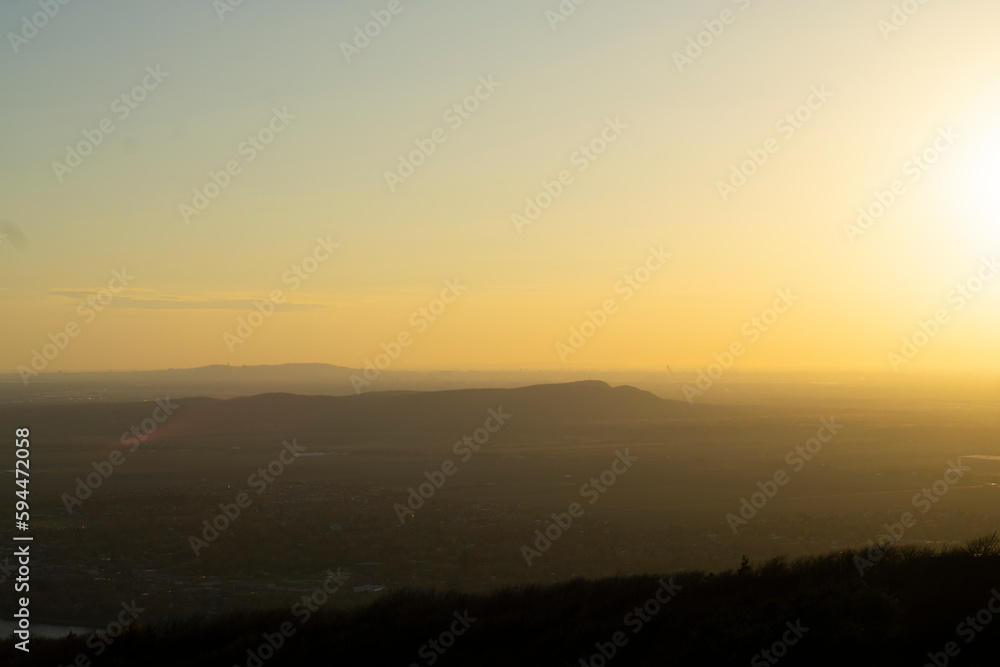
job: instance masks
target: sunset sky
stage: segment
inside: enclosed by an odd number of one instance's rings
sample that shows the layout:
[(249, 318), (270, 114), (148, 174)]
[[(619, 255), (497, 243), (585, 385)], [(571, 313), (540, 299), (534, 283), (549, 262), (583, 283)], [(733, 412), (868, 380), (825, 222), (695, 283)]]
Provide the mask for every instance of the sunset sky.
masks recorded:
[[(1000, 6), (993, 0), (927, 3), (892, 31), (893, 1), (854, 0), (823, 3), (764, 0), (662, 2), (591, 0), (560, 21), (558, 0), (349, 2), (290, 1), (71, 2), (28, 29), (39, 3), (17, 0), (0, 4), (3, 98), (0, 108), (0, 296), (0, 371), (14, 373), (73, 321), (80, 331), (45, 370), (93, 370), (316, 362), (358, 367), (405, 331), (414, 338), (393, 368), (702, 369), (736, 340), (746, 345), (740, 369), (893, 371), (889, 357), (941, 310), (943, 323), (901, 371), (1000, 371), (1000, 279), (989, 260), (1000, 256)], [(557, 346), (610, 298), (616, 310), (579, 350), (561, 358)], [(285, 301), (252, 335), (233, 344), (239, 322), (278, 289)], [(771, 305), (783, 289), (799, 299), (754, 341), (743, 329)], [(617, 283), (648, 264), (651, 248), (671, 255), (631, 297)], [(123, 270), (135, 277), (93, 316), (82, 304)], [(724, 201), (718, 183), (762, 151), (768, 160)], [(408, 178), (386, 178), (419, 143), (435, 149)], [(529, 225), (512, 220), (546, 189), (562, 193)], [(419, 314), (456, 281), (463, 289), (426, 328)], [(896, 199), (862, 234), (848, 227), (880, 197)], [(388, 15), (392, 19), (361, 49), (354, 29)], [(195, 192), (213, 181), (229, 183), (199, 212)], [(101, 141), (74, 169), (66, 150), (90, 139)], [(316, 252), (323, 257), (304, 281), (293, 270)], [(703, 31), (700, 56), (678, 60)], [(608, 141), (592, 161), (579, 147)]]

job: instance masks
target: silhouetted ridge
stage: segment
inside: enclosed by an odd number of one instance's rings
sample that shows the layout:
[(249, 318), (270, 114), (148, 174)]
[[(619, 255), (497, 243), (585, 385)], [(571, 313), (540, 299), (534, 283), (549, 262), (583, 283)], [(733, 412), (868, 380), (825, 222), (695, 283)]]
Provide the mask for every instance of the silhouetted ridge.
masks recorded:
[[(613, 387), (599, 380), (512, 388), (463, 389), (425, 392), (373, 392), (347, 396), (309, 396), (275, 393), (229, 399), (189, 398), (172, 401), (181, 406), (160, 435), (164, 437), (184, 435), (274, 433), (286, 437), (309, 434), (443, 433), (456, 436), (481, 427), (490, 410), (500, 410), (511, 416), (504, 432), (547, 432), (564, 434), (581, 433), (598, 425), (687, 418), (694, 411), (719, 410), (712, 406), (691, 406), (684, 402), (666, 400), (630, 386)], [(108, 423), (123, 424), (137, 423), (150, 415), (150, 403), (94, 404), (83, 406), (39, 406), (19, 409), (21, 417), (55, 422), (45, 416), (54, 411), (70, 417), (53, 424), (53, 437), (62, 424), (72, 425), (74, 431), (101, 432)]]

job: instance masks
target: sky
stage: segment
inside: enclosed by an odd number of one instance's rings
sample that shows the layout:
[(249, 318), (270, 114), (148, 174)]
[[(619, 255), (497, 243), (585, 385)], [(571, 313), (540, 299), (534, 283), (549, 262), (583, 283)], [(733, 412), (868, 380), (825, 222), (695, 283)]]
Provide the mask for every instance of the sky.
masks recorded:
[(0, 372), (117, 370), (316, 361), (357, 368), (385, 353), (394, 369), (702, 369), (727, 358), (744, 371), (998, 372), (1000, 207), (1000, 53), (995, 34), (1000, 8), (993, 0), (805, 3), (788, 0), (538, 1), (381, 0), (358, 2), (223, 0), (0, 2), (0, 72), (4, 93), (0, 109)]

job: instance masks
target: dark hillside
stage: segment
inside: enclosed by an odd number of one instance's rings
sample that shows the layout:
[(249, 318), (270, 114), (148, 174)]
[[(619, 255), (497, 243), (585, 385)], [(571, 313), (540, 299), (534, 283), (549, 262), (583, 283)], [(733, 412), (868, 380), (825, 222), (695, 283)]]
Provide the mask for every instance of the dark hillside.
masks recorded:
[[(141, 628), (118, 639), (98, 661), (102, 666), (149, 665), (403, 665), (522, 666), (636, 665), (923, 665), (936, 656), (939, 665), (995, 665), (1000, 643), (1000, 560), (995, 544), (982, 556), (967, 550), (936, 554), (928, 550), (892, 549), (860, 577), (853, 552), (791, 562), (776, 561), (714, 576), (692, 571), (668, 577), (640, 576), (508, 589), (484, 596), (444, 593), (391, 592), (362, 610), (304, 615), (301, 607), (253, 615), (235, 614), (207, 622), (190, 622), (162, 628)], [(69, 665), (80, 652), (94, 658), (83, 637), (33, 642), (30, 661), (7, 642), (0, 647), (0, 662), (9, 665)], [(267, 646), (265, 636), (281, 646), (274, 652)], [(275, 639), (283, 626), (289, 637)]]

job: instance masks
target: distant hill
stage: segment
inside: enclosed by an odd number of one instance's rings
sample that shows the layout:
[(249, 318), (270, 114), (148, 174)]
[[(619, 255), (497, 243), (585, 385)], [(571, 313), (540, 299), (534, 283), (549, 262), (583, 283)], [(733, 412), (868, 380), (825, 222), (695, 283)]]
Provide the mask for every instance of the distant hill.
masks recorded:
[[(140, 371), (76, 372), (46, 372), (30, 378), (27, 386), (18, 375), (0, 375), (0, 403), (44, 403), (123, 402), (149, 400), (166, 396), (205, 396), (225, 398), (271, 392), (337, 395), (354, 393), (350, 378), (358, 370), (325, 364), (283, 364), (251, 366), (214, 365), (195, 368)], [(380, 389), (399, 388), (386, 381)]]
[(193, 368), (135, 371), (79, 372), (63, 373), (43, 373), (32, 379), (32, 382), (61, 381), (88, 382), (185, 382), (190, 381), (213, 382), (228, 382), (232, 381), (245, 382), (268, 381), (309, 380), (342, 380), (357, 370), (350, 368), (326, 364), (299, 363), (275, 365), (236, 366), (219, 364)]
[(517, 387), (531, 384), (572, 382), (583, 379), (588, 374), (578, 371), (399, 371), (389, 368), (370, 380), (365, 380), (365, 370), (327, 364), (289, 363), (277, 365), (238, 366), (220, 364), (194, 368), (136, 371), (80, 372), (45, 372), (29, 378), (27, 386), (17, 374), (0, 374), (0, 403), (63, 402), (121, 402), (147, 400), (165, 396), (200, 396), (223, 398), (278, 392), (311, 395), (354, 395), (358, 387), (364, 392), (387, 391), (428, 391), (480, 387)]
[(213, 402), (205, 417), (204, 426), (232, 431), (240, 429), (256, 431), (306, 424), (317, 430), (410, 430), (431, 431), (460, 427), (468, 429), (480, 427), (487, 416), (487, 410), (503, 408), (521, 428), (529, 428), (626, 420), (661, 419), (692, 411), (691, 405), (674, 401), (668, 401), (629, 386), (613, 387), (599, 380), (574, 383), (536, 386), (512, 389), (477, 389), (430, 392), (378, 392), (346, 397), (308, 397), (289, 395), (266, 395)]
[(173, 369), (154, 371), (136, 372), (135, 375), (143, 379), (162, 379), (212, 381), (242, 381), (246, 382), (267, 381), (309, 380), (332, 380), (341, 381), (356, 370), (350, 368), (326, 364), (281, 364), (274, 365), (237, 366), (227, 365), (215, 365), (186, 369)]
[[(691, 406), (684, 402), (670, 401), (629, 386), (614, 387), (599, 381), (581, 382), (507, 389), (470, 389), (429, 392), (377, 392), (346, 396), (304, 396), (289, 394), (269, 394), (224, 400), (207, 398), (172, 399), (179, 407), (169, 423), (170, 435), (274, 433), (284, 436), (297, 433), (376, 434), (387, 433), (467, 433), (482, 426), (491, 409), (511, 415), (509, 422), (517, 432), (558, 432), (569, 426), (587, 426), (597, 424), (619, 424), (679, 418), (718, 409), (713, 406)], [(99, 432), (110, 424), (120, 431), (122, 425), (134, 424), (149, 416), (156, 403), (96, 404), (82, 405), (58, 405), (18, 406), (15, 412), (24, 423), (45, 423), (50, 438), (63, 432), (78, 435)], [(0, 408), (0, 415), (14, 408)]]
[[(1000, 600), (997, 575), (1000, 557), (966, 549), (938, 555), (926, 549), (891, 549), (860, 577), (855, 559), (866, 554), (847, 552), (786, 563), (781, 559), (713, 576), (698, 572), (569, 582), (504, 590), (485, 595), (399, 591), (379, 595), (371, 606), (357, 610), (336, 611), (320, 608), (307, 616), (285, 608), (269, 613), (237, 613), (210, 621), (199, 619), (166, 627), (133, 629), (110, 646), (99, 661), (104, 666), (198, 667), (213, 665), (400, 665), (564, 667), (587, 665), (638, 667), (670, 665), (745, 666), (876, 666), (933, 665), (993, 666), (1000, 651), (1000, 616), (988, 610)], [(72, 664), (76, 654), (89, 654), (84, 636), (58, 640), (32, 640), (30, 657), (14, 649), (12, 640), (0, 643), (0, 663), (11, 666)], [(275, 637), (284, 624), (288, 637)], [(459, 634), (441, 639), (442, 634), (453, 630)]]

